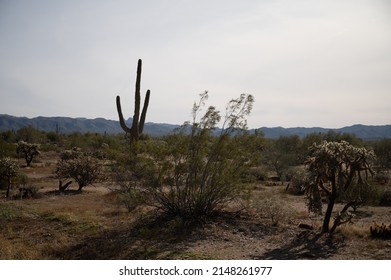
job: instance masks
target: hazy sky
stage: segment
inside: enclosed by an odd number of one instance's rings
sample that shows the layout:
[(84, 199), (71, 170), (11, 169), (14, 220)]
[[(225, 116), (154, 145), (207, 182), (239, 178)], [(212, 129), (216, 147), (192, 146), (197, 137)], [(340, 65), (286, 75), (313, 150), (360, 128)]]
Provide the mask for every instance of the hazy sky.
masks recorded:
[(255, 98), (254, 110), (248, 120), (250, 128), (265, 126), (319, 126), (334, 128), (355, 124), (391, 124), (391, 1), (383, 0), (284, 0), (258, 0), (250, 1), (204, 0), (182, 1), (178, 0), (76, 1), (0, 0), (0, 113), (29, 117), (44, 116), (58, 116), (117, 119), (115, 96), (120, 94), (125, 117), (133, 116), (134, 87), (138, 57), (143, 60), (142, 97), (147, 89), (151, 90), (150, 106), (147, 115), (147, 121), (179, 124), (190, 119), (192, 104), (205, 89), (209, 91), (211, 104), (223, 110), (227, 102), (243, 93), (252, 94)]

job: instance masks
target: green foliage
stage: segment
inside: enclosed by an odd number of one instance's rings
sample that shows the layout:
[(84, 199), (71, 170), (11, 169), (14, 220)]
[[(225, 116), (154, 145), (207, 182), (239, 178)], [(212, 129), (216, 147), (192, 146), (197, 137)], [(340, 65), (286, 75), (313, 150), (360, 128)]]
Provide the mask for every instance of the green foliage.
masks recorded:
[(30, 125), (19, 129), (16, 133), (16, 141), (22, 141), (30, 143), (43, 143), (45, 140), (45, 133), (37, 129)]
[[(307, 188), (307, 193), (309, 201), (309, 210), (317, 213), (321, 212), (321, 193), (328, 197), (328, 206), (325, 215), (322, 232), (332, 232), (340, 224), (347, 222), (349, 220), (343, 220), (341, 215), (337, 216), (332, 229), (329, 229), (329, 223), (335, 201), (343, 195), (348, 193), (349, 189), (356, 183), (360, 186), (368, 187), (368, 173), (373, 174), (371, 166), (375, 156), (372, 151), (354, 146), (345, 141), (337, 142), (330, 142), (324, 141), (323, 143), (313, 145), (310, 150), (310, 156), (307, 161), (307, 165), (310, 176), (310, 183)], [(355, 194), (341, 212), (347, 214), (348, 208), (363, 202), (359, 192)]]
[(51, 143), (59, 144), (62, 139), (62, 135), (56, 132), (50, 131), (51, 132), (47, 132), (46, 135), (47, 140)]
[(0, 157), (12, 157), (16, 155), (15, 152), (15, 145), (4, 140), (0, 138)]
[(288, 192), (295, 195), (300, 195), (304, 194), (305, 190), (306, 189), (308, 185), (310, 180), (308, 171), (306, 170), (304, 166), (294, 166), (296, 167), (291, 167), (287, 172), (287, 178), (289, 181), (286, 190)]
[[(251, 95), (242, 95), (237, 99), (232, 100), (228, 103), (223, 121), (223, 128), (218, 136), (212, 135), (221, 119), (220, 112), (213, 106), (208, 107), (205, 112), (201, 114), (208, 96), (207, 92), (200, 95), (200, 101), (193, 106), (193, 118), (192, 123), (185, 123), (177, 133), (169, 135), (158, 141), (140, 141), (131, 149), (138, 149), (130, 157), (131, 172), (124, 181), (133, 182), (130, 194), (135, 200), (139, 201), (144, 199), (145, 203), (153, 206), (170, 215), (180, 217), (184, 219), (198, 219), (209, 215), (235, 197), (238, 191), (242, 172), (253, 162), (255, 154), (248, 142), (256, 143), (255, 136), (245, 135), (246, 123), (245, 117), (249, 114), (254, 100)], [(144, 195), (134, 195), (137, 190)], [(237, 136), (229, 136), (234, 130)]]
[(292, 215), (293, 211), (291, 208), (287, 207), (283, 200), (275, 196), (266, 195), (266, 196), (262, 194), (255, 197), (253, 197), (253, 202), (249, 205), (254, 208), (261, 217), (265, 218), (270, 219), (271, 225), (276, 226), (281, 222), (288, 220)]
[(341, 189), (340, 194), (337, 200), (339, 202), (343, 202), (347, 203), (351, 201), (357, 201), (357, 203), (353, 209), (356, 210), (356, 208), (362, 205), (375, 204), (379, 203), (380, 195), (377, 186), (368, 181), (362, 181), (357, 179), (352, 181), (351, 185), (347, 190)]
[(346, 133), (339, 133), (331, 130), (324, 134), (322, 134), (322, 136), (323, 140), (329, 142), (341, 142), (343, 141), (348, 143), (354, 146), (359, 146), (357, 147), (363, 146), (363, 141), (359, 138), (357, 138), (354, 134)]
[(237, 99), (228, 102), (221, 132), (218, 137), (213, 137), (212, 133), (221, 119), (220, 113), (211, 105), (202, 116), (198, 118), (208, 96), (206, 92), (200, 96), (200, 102), (193, 105), (193, 121), (190, 127), (191, 132), (189, 136), (179, 138), (179, 149), (175, 149), (172, 154), (174, 156), (172, 164), (166, 166), (170, 170), (165, 174), (170, 174), (166, 181), (170, 181), (169, 190), (166, 192), (161, 189), (154, 193), (160, 208), (172, 215), (187, 218), (201, 217), (210, 214), (235, 196), (240, 182), (240, 175), (249, 160), (249, 155), (246, 151), (246, 145), (239, 141), (239, 137), (230, 137), (230, 132), (243, 130), (247, 127), (245, 118), (251, 111), (253, 100), (252, 95), (242, 95)]
[(386, 169), (391, 169), (391, 139), (384, 139), (373, 143), (374, 152), (376, 156), (377, 160), (376, 161), (376, 166), (379, 171), (388, 170)]
[(10, 221), (21, 217), (23, 216), (23, 212), (21, 208), (14, 205), (13, 204), (9, 204), (1, 203), (0, 206), (0, 220), (6, 220)]
[(301, 142), (299, 136), (282, 136), (275, 140), (270, 140), (266, 144), (264, 148), (263, 161), (270, 169), (274, 171), (281, 180), (290, 179), (287, 178), (289, 167), (297, 165), (301, 163), (300, 158), (300, 152)]
[(94, 183), (99, 182), (103, 179), (103, 171), (102, 166), (98, 160), (80, 151), (75, 150), (72, 156), (69, 157), (63, 156), (57, 163), (55, 174), (60, 181), (60, 191), (61, 189), (62, 179), (73, 179), (77, 182), (79, 187), (78, 191), (82, 191), (83, 188)]

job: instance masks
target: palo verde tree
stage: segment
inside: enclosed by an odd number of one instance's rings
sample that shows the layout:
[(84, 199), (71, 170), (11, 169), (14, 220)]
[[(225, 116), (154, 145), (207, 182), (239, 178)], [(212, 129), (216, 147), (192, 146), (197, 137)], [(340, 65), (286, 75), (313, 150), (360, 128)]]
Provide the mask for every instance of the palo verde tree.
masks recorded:
[(275, 140), (271, 140), (265, 145), (263, 153), (263, 161), (271, 170), (275, 171), (280, 180), (283, 181), (286, 179), (289, 168), (296, 165), (300, 164), (299, 159), (299, 152), (301, 144), (299, 136), (294, 135), (292, 136), (282, 136)]
[(140, 93), (141, 75), (142, 67), (142, 61), (140, 58), (138, 61), (136, 81), (135, 90), (135, 105), (133, 118), (132, 122), (132, 126), (130, 128), (126, 125), (124, 117), (122, 112), (120, 100), (120, 96), (117, 96), (116, 99), (117, 111), (119, 116), (119, 120), (121, 127), (124, 131), (130, 135), (130, 142), (137, 141), (142, 133), (143, 131), (146, 115), (147, 109), (149, 104), (150, 94), (150, 89), (147, 90), (143, 108), (141, 114), (140, 118), (140, 104), (141, 100)]
[(33, 159), (40, 155), (39, 146), (39, 144), (24, 142), (26, 141), (19, 141), (17, 145), (17, 149), (16, 150), (18, 155), (24, 158), (26, 162), (27, 166), (30, 166)]
[(330, 142), (324, 141), (323, 143), (314, 145), (310, 147), (310, 155), (306, 163), (310, 176), (310, 183), (307, 188), (307, 196), (309, 200), (308, 206), (310, 211), (321, 213), (322, 209), (321, 195), (324, 194), (328, 200), (322, 228), (322, 233), (333, 233), (337, 226), (350, 221), (352, 217), (349, 208), (354, 206), (361, 202), (359, 196), (354, 200), (349, 201), (336, 216), (332, 227), (329, 226), (335, 202), (343, 193), (349, 190), (354, 183), (363, 185), (367, 185), (368, 173), (372, 174), (371, 164), (374, 157), (373, 152), (366, 149), (354, 146), (345, 141), (337, 142)]

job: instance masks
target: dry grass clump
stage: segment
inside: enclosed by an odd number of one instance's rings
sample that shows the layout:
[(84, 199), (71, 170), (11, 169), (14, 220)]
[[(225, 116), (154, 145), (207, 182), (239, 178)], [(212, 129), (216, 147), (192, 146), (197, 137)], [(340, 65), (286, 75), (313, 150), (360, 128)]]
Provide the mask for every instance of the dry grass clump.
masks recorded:
[(272, 226), (276, 226), (280, 223), (287, 223), (291, 222), (293, 218), (297, 216), (297, 212), (293, 208), (288, 205), (278, 196), (271, 194), (267, 194), (263, 195), (259, 194), (253, 197), (250, 203), (250, 207), (254, 209), (258, 215), (262, 218), (269, 219)]
[(368, 227), (363, 225), (347, 224), (343, 224), (345, 225), (342, 225), (336, 229), (336, 233), (339, 233), (345, 237), (349, 239), (360, 238), (360, 239), (364, 238), (368, 238), (370, 235), (370, 233)]

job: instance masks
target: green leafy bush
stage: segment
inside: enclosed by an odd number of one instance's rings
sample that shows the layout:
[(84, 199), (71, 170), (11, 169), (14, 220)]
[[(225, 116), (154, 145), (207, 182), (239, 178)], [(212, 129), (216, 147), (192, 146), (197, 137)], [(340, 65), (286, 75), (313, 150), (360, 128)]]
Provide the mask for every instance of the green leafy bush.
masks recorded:
[[(60, 181), (60, 191), (65, 191), (65, 187), (62, 186), (62, 179), (73, 179), (77, 182), (79, 187), (77, 191), (82, 191), (83, 188), (94, 183), (99, 182), (103, 179), (103, 171), (102, 166), (98, 160), (84, 153), (79, 150), (74, 150), (68, 155), (63, 154), (57, 164), (55, 173), (57, 177)], [(69, 186), (69, 181), (65, 186)]]
[[(201, 114), (208, 96), (207, 92), (200, 95), (200, 101), (194, 104), (192, 112), (193, 120), (184, 124), (176, 133), (165, 137), (160, 141), (139, 141), (131, 147), (138, 150), (133, 152), (130, 162), (127, 179), (121, 182), (134, 182), (130, 185), (132, 190), (128, 192), (132, 199), (138, 201), (142, 200), (146, 204), (153, 206), (170, 215), (180, 217), (184, 219), (200, 219), (211, 214), (236, 197), (240, 184), (241, 176), (244, 170), (253, 162), (254, 154), (247, 145), (245, 133), (246, 127), (246, 116), (250, 114), (254, 100), (252, 96), (243, 94), (237, 99), (233, 99), (228, 103), (224, 117), (212, 106), (208, 107), (205, 112)], [(217, 125), (222, 120), (222, 129), (217, 132)], [(136, 191), (142, 194), (136, 196)]]

